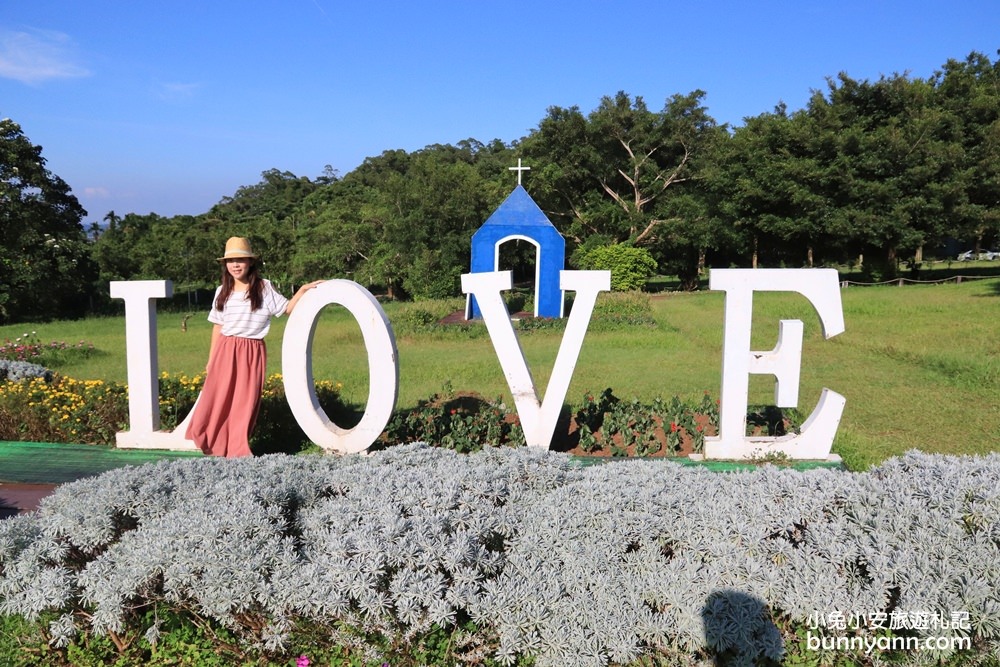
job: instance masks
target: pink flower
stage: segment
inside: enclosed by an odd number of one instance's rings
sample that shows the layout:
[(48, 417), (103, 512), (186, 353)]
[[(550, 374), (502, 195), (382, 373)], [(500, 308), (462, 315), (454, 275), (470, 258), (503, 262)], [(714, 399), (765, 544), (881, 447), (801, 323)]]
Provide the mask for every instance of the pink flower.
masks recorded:
[(309, 667), (310, 663), (309, 658), (305, 655), (300, 655), (296, 662), (296, 667)]

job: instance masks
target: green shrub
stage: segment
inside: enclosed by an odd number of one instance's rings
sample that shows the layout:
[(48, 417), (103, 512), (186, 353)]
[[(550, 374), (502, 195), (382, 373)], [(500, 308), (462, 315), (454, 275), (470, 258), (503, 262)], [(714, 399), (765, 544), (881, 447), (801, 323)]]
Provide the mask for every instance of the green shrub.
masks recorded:
[[(590, 331), (612, 331), (640, 327), (656, 327), (656, 321), (653, 316), (649, 294), (633, 291), (631, 292), (614, 292), (601, 294), (596, 301), (588, 329)], [(566, 313), (567, 317), (559, 318), (527, 318), (516, 321), (515, 328), (520, 332), (545, 331), (552, 330), (559, 331), (564, 330), (573, 307), (574, 300), (571, 294)]]
[(612, 456), (635, 456), (642, 457), (663, 454), (673, 456), (703, 451), (705, 436), (716, 434), (719, 425), (717, 404), (714, 404), (707, 393), (699, 406), (689, 406), (674, 396), (669, 403), (658, 397), (648, 404), (635, 399), (624, 401), (615, 396), (609, 387), (596, 397), (591, 393), (586, 394), (581, 407), (576, 410), (575, 419), (580, 449), (588, 453), (610, 452)]
[(525, 444), (524, 438), (516, 412), (512, 412), (500, 398), (490, 401), (474, 394), (456, 394), (449, 389), (426, 400), (420, 401), (415, 409), (399, 411), (393, 416), (386, 428), (381, 441), (382, 446), (414, 442), (429, 443), (461, 453), (478, 451), (486, 447), (511, 446), (517, 447)]
[(649, 294), (634, 291), (630, 292), (613, 292), (600, 295), (595, 304), (594, 310), (589, 329), (596, 331), (607, 331), (638, 327), (656, 327), (656, 321), (653, 316), (650, 298)]
[(616, 244), (594, 248), (581, 257), (581, 267), (590, 270), (609, 270), (611, 274), (611, 287), (613, 291), (623, 291), (642, 290), (658, 268), (656, 261), (648, 250), (624, 244)]
[(441, 251), (424, 249), (413, 259), (408, 272), (403, 281), (403, 288), (416, 299), (444, 299), (460, 293), (460, 276), (463, 271), (461, 267), (442, 258)]
[(422, 335), (430, 333), (456, 335), (460, 337), (481, 337), (486, 335), (485, 328), (463, 323), (457, 324), (443, 324), (442, 320), (459, 312), (464, 312), (465, 300), (456, 298), (449, 299), (424, 299), (414, 302), (397, 302), (387, 305), (386, 311), (396, 337)]

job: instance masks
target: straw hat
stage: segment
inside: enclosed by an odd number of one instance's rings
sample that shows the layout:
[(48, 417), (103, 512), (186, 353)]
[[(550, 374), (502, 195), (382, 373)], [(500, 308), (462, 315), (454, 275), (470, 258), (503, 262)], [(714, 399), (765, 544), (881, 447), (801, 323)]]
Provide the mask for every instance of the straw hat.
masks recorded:
[(255, 259), (259, 256), (253, 253), (249, 240), (242, 237), (232, 237), (227, 240), (224, 255), (216, 259), (219, 261), (224, 261), (228, 259), (251, 258)]

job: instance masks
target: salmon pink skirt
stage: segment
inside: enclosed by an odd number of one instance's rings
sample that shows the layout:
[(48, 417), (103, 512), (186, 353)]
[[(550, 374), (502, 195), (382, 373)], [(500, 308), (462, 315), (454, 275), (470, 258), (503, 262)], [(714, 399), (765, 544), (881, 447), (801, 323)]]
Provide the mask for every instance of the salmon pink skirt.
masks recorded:
[(252, 456), (249, 443), (259, 410), (266, 370), (266, 347), (263, 340), (231, 336), (220, 336), (216, 350), (209, 364), (204, 385), (186, 434), (206, 455), (230, 457)]

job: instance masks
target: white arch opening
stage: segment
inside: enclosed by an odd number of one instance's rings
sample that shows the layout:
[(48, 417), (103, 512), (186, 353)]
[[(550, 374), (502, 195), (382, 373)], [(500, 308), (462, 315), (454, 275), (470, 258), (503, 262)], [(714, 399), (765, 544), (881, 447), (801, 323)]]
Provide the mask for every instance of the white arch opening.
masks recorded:
[(535, 247), (535, 266), (534, 287), (533, 310), (533, 316), (538, 318), (540, 298), (540, 277), (541, 255), (541, 244), (534, 239), (521, 234), (513, 234), (502, 238), (497, 241), (494, 246), (494, 271), (500, 271), (500, 249), (503, 244), (513, 241), (527, 241)]

